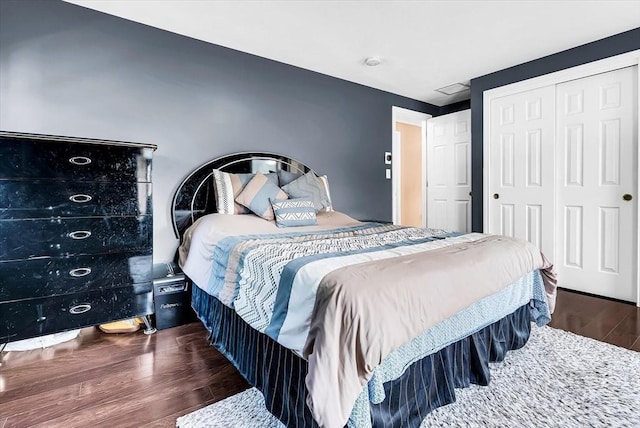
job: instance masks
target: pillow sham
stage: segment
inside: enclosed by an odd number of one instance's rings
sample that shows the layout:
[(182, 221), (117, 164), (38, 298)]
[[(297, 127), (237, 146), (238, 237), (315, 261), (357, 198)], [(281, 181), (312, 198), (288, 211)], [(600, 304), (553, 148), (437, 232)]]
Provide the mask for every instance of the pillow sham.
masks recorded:
[(298, 178), (303, 175), (302, 173), (285, 171), (281, 170), (279, 171), (278, 172), (278, 176), (279, 186), (282, 187), (290, 183)]
[(308, 198), (293, 198), (295, 199), (279, 200), (271, 200), (271, 204), (274, 212), (276, 224), (279, 227), (289, 227), (313, 225), (317, 224), (317, 220), (315, 207), (312, 201)]
[(252, 212), (266, 220), (274, 220), (274, 213), (271, 204), (271, 199), (288, 199), (288, 195), (262, 173), (258, 172), (246, 185), (237, 197), (235, 201), (240, 204), (250, 209)]
[(325, 175), (317, 177), (321, 182), (322, 183), (327, 197), (328, 205), (322, 210), (325, 211), (333, 211), (331, 197), (329, 188), (328, 177)]
[(315, 175), (313, 171), (310, 171), (288, 184), (281, 188), (292, 198), (299, 198), (306, 197), (310, 198), (317, 212), (331, 206), (330, 202), (327, 196), (324, 185), (320, 179)]
[[(228, 173), (215, 169), (213, 170), (214, 186), (214, 191), (216, 202), (217, 212), (224, 214), (244, 214), (251, 213), (249, 209), (238, 203), (235, 200), (247, 183), (256, 175), (252, 173)], [(272, 184), (278, 184), (278, 177), (276, 173), (270, 173), (265, 175)]]

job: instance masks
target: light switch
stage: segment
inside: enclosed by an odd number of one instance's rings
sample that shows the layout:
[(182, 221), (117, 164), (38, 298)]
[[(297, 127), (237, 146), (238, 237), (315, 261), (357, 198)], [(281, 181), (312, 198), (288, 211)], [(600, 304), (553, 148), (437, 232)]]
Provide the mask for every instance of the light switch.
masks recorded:
[(384, 155), (384, 163), (390, 165), (392, 162), (392, 156), (391, 152), (385, 152)]
[(391, 169), (387, 168), (385, 171), (386, 179), (391, 179)]

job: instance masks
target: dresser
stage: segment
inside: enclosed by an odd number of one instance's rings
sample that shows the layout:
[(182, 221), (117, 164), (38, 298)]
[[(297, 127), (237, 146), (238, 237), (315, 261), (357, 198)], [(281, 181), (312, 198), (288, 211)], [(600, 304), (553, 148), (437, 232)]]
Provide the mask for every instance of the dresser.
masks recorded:
[(9, 342), (153, 313), (152, 234), (152, 199), (151, 166), (155, 145), (0, 132), (0, 343)]

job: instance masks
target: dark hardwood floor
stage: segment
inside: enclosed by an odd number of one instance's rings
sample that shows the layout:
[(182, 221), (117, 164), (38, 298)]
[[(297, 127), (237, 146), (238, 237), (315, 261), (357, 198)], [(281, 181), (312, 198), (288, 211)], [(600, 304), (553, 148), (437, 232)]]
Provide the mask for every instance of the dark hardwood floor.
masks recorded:
[[(5, 352), (0, 357), (0, 428), (21, 427), (174, 427), (177, 417), (244, 390), (248, 385), (225, 358), (207, 343), (205, 330), (199, 322), (162, 330), (151, 336), (139, 332), (128, 334), (108, 335), (95, 328), (83, 329), (77, 339), (45, 349), (19, 352)], [(640, 352), (640, 309), (631, 305), (560, 290), (552, 326)]]
[(634, 305), (563, 290), (559, 290), (555, 312), (552, 317), (551, 327), (558, 328), (625, 348), (640, 352), (640, 309)]

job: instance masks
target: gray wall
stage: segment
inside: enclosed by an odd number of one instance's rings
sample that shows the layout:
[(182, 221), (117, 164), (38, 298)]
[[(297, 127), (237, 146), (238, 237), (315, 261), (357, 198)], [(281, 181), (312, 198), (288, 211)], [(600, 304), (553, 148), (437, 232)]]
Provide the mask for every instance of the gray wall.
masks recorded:
[(303, 162), (329, 177), (335, 208), (357, 218), (391, 219), (391, 182), (384, 178), (383, 152), (391, 150), (391, 109), (393, 105), (437, 115), (438, 107), (294, 67), (198, 41), (58, 1), (28, 1), (0, 0), (0, 130), (154, 143), (158, 146), (154, 162), (154, 259), (159, 262), (171, 259), (177, 245), (170, 222), (170, 204), (173, 193), (183, 177), (207, 160), (236, 151), (259, 150), (286, 154)]
[(472, 230), (481, 232), (483, 228), (483, 91), (494, 88), (595, 61), (638, 49), (640, 49), (640, 27), (632, 30), (532, 61), (476, 78), (471, 80), (472, 166)]

